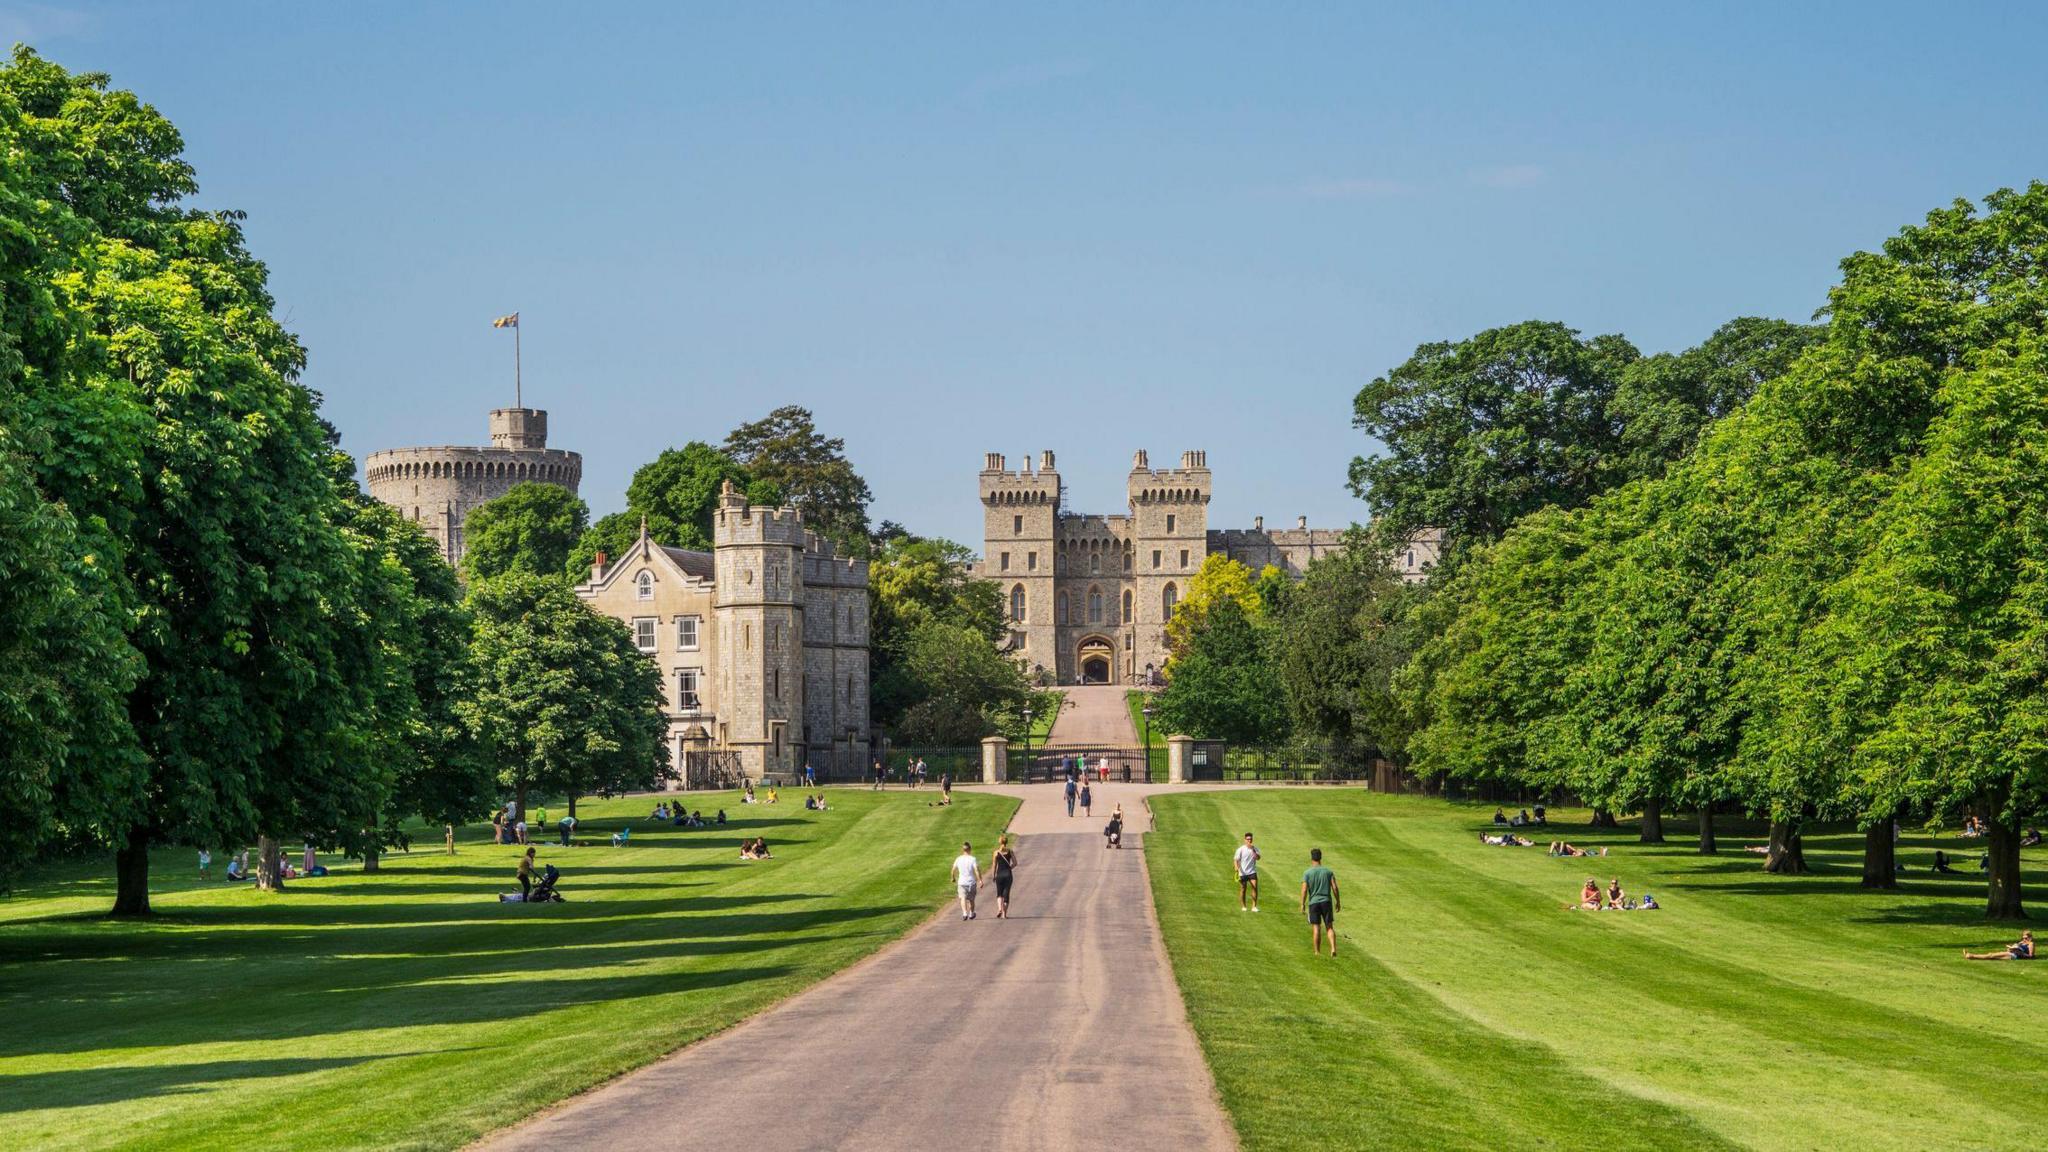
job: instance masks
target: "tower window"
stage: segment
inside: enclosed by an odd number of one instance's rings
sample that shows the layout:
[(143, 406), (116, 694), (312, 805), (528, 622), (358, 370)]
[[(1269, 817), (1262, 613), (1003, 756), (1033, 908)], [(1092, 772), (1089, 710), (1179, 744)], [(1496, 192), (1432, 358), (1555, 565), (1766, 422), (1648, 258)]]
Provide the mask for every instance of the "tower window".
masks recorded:
[(1151, 562), (1152, 566), (1155, 570), (1161, 567), (1162, 551), (1154, 549), (1151, 554)]
[(1067, 593), (1063, 591), (1057, 597), (1057, 622), (1062, 625), (1067, 624), (1069, 618)]
[(1096, 574), (1100, 572), (1100, 558), (1099, 554), (1091, 554), (1090, 559), (1090, 570), (1091, 574)]
[(1036, 559), (1037, 553), (1034, 551), (1027, 552), (1026, 571), (1035, 571), (1037, 566)]
[(1013, 535), (1021, 535), (1023, 528), (1023, 522), (1021, 514), (1013, 516)]
[(1016, 622), (1024, 622), (1026, 618), (1026, 594), (1023, 586), (1019, 584), (1011, 589), (1010, 602), (1010, 615), (1012, 620)]
[(1179, 552), (1179, 567), (1186, 570), (1189, 564), (1189, 551), (1184, 549)]
[(1088, 620), (1090, 624), (1100, 623), (1102, 616), (1102, 598), (1099, 589), (1091, 588), (1088, 595)]
[(639, 601), (651, 601), (654, 597), (654, 577), (650, 571), (643, 570), (636, 576), (636, 596)]
[(1175, 584), (1168, 582), (1162, 590), (1162, 620), (1170, 620), (1177, 601), (1177, 589)]
[(1127, 589), (1122, 593), (1122, 621), (1125, 625), (1132, 621), (1133, 599), (1133, 593)]
[(1010, 553), (1006, 552), (1001, 552), (999, 558), (999, 571), (1008, 571), (1010, 566)]
[(1166, 533), (1170, 535), (1175, 532), (1176, 524), (1176, 516), (1173, 514), (1167, 514), (1166, 519)]

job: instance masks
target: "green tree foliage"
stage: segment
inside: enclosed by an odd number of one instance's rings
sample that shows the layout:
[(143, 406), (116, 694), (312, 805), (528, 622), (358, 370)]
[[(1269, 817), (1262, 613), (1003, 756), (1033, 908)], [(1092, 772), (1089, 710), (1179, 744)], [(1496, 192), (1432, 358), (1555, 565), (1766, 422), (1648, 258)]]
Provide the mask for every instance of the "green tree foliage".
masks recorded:
[(474, 619), (475, 692), (459, 706), (498, 772), (498, 781), (512, 792), (524, 810), (529, 792), (567, 792), (573, 805), (578, 794), (654, 787), (668, 774), (663, 690), (657, 665), (635, 647), (630, 631), (617, 621), (590, 611), (561, 580), (518, 571), (472, 584), (468, 604)]
[(1290, 732), (1287, 697), (1274, 667), (1275, 630), (1246, 609), (1239, 600), (1225, 595), (1213, 601), (1189, 633), (1184, 651), (1167, 664), (1167, 685), (1157, 696), (1158, 718), (1167, 731), (1240, 744), (1267, 746), (1286, 742)]
[[(901, 533), (883, 540), (870, 564), (870, 610), (871, 712), (876, 723), (897, 730), (902, 739), (947, 745), (971, 731), (968, 744), (990, 734), (1028, 701), (1017, 698), (1026, 689), (1022, 671), (997, 648), (1008, 632), (1000, 589), (969, 574), (972, 552), (953, 542)], [(948, 683), (944, 669), (953, 663), (968, 674), (959, 683)], [(1008, 670), (996, 676), (996, 663)]]
[(894, 729), (897, 743), (949, 748), (970, 745), (998, 732), (1019, 730), (1024, 707), (1043, 704), (1016, 662), (999, 651), (986, 636), (974, 628), (942, 619), (928, 619), (912, 626), (902, 640), (893, 676), (901, 684), (915, 687), (915, 700), (903, 708)]
[[(4, 328), (9, 347), (7, 417), (20, 436), (43, 499), (64, 505), (78, 529), (72, 552), (105, 574), (104, 593), (142, 670), (126, 697), (125, 724), (108, 724), (72, 746), (62, 777), (79, 799), (56, 798), (64, 833), (117, 847), (117, 913), (147, 913), (147, 847), (156, 843), (232, 844), (279, 823), (360, 814), (367, 726), (376, 723), (350, 679), (364, 664), (359, 553), (341, 527), (315, 397), (296, 383), (304, 352), (275, 319), (263, 266), (246, 251), (238, 214), (195, 211), (182, 203), (197, 187), (175, 127), (99, 74), (72, 75), (20, 48), (0, 76), (0, 197), (5, 197)], [(125, 682), (127, 663), (114, 658), (103, 665), (115, 685)], [(98, 577), (72, 582), (87, 600)]]
[(1667, 465), (1692, 451), (1706, 427), (1738, 410), (1763, 383), (1785, 373), (1802, 352), (1818, 343), (1823, 331), (1817, 326), (1765, 318), (1739, 318), (1723, 325), (1698, 346), (1677, 354), (1662, 353), (1637, 359), (1625, 368), (1609, 410), (1621, 425), (1622, 474), (1630, 479), (1660, 475)]
[(843, 438), (826, 438), (817, 431), (812, 414), (800, 406), (783, 406), (758, 421), (742, 425), (729, 434), (724, 445), (725, 453), (745, 468), (753, 481), (772, 487), (786, 503), (798, 509), (811, 529), (839, 544), (850, 555), (863, 555), (868, 545), (867, 507), (872, 497), (869, 487), (845, 458)]
[[(1165, 630), (1171, 660), (1187, 649), (1194, 633), (1198, 631), (1215, 604), (1227, 600), (1233, 602), (1255, 622), (1265, 620), (1268, 598), (1278, 600), (1281, 594), (1274, 590), (1271, 580), (1261, 583), (1266, 574), (1254, 575), (1249, 567), (1221, 553), (1209, 553), (1195, 574), (1188, 580), (1185, 593), (1175, 604)], [(1273, 580), (1285, 581), (1277, 570), (1268, 567)]]
[(605, 516), (586, 532), (571, 553), (568, 564), (571, 577), (582, 580), (600, 550), (614, 557), (622, 555), (638, 540), (643, 518), (652, 540), (670, 547), (707, 551), (713, 547), (713, 521), (722, 485), (730, 480), (753, 504), (778, 505), (782, 495), (773, 485), (753, 480), (747, 469), (721, 449), (694, 440), (679, 449), (670, 449), (636, 471), (628, 487), (626, 511)]
[(1275, 615), (1280, 632), (1274, 652), (1274, 669), (1285, 691), (1295, 732), (1321, 743), (1340, 765), (1358, 765), (1376, 756), (1405, 761), (1409, 715), (1394, 690), (1393, 677), (1408, 662), (1421, 638), (1415, 622), (1425, 591), (1401, 581), (1362, 532), (1355, 532), (1346, 550), (1311, 561), (1300, 584), (1286, 594), (1285, 609)]
[(464, 535), (466, 548), (462, 561), (463, 576), (470, 580), (487, 580), (513, 572), (558, 579), (571, 570), (570, 557), (589, 527), (587, 505), (576, 495), (557, 485), (530, 481), (513, 486), (505, 494), (472, 509), (466, 517)]

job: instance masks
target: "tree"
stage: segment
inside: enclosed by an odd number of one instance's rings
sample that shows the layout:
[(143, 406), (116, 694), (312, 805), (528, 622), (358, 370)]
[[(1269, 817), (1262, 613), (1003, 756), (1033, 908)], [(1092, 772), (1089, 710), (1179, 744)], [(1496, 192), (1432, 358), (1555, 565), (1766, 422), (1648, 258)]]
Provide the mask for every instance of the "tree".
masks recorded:
[(668, 773), (663, 692), (658, 666), (635, 646), (630, 631), (619, 622), (591, 611), (559, 580), (515, 571), (470, 585), (469, 607), (474, 619), (476, 691), (459, 707), (523, 812), (533, 790), (567, 793), (572, 816), (578, 794), (655, 787)]
[[(1253, 621), (1263, 621), (1266, 616), (1266, 599), (1262, 597), (1260, 581), (1247, 566), (1221, 553), (1209, 553), (1198, 570), (1188, 581), (1185, 595), (1176, 602), (1165, 629), (1171, 660), (1185, 650), (1215, 604), (1227, 600), (1233, 602)], [(1274, 576), (1282, 579), (1276, 569), (1271, 569)]]
[(1284, 743), (1290, 733), (1287, 697), (1273, 667), (1273, 630), (1263, 625), (1235, 597), (1223, 596), (1212, 601), (1188, 636), (1184, 650), (1167, 665), (1167, 686), (1158, 694), (1156, 708), (1167, 729), (1196, 737), (1253, 745)]
[(1610, 409), (1620, 423), (1624, 475), (1630, 479), (1660, 476), (1667, 465), (1692, 451), (1706, 427), (1738, 410), (1764, 382), (1784, 374), (1800, 355), (1823, 339), (1823, 327), (1774, 319), (1744, 317), (1727, 322), (1696, 347), (1677, 354), (1662, 353), (1635, 360), (1624, 369)]
[[(941, 539), (927, 539), (905, 533), (887, 539), (869, 565), (871, 710), (876, 723), (896, 727), (920, 701), (942, 695), (958, 701), (957, 688), (926, 678), (939, 664), (934, 660), (912, 661), (911, 648), (921, 628), (939, 624), (975, 637), (987, 656), (1002, 659), (996, 646), (1009, 632), (999, 589), (993, 583), (973, 577), (967, 568), (973, 554), (963, 546)], [(970, 708), (953, 707), (949, 715), (984, 714), (1002, 710), (999, 700), (972, 698)], [(958, 633), (946, 633), (953, 643), (967, 643)]]
[(569, 557), (589, 527), (587, 505), (573, 493), (555, 484), (528, 482), (513, 486), (503, 495), (471, 509), (464, 523), (465, 553), (461, 562), (464, 576), (470, 580), (487, 580), (513, 572), (559, 579), (570, 570)]
[[(13, 350), (7, 419), (33, 442), (36, 488), (69, 511), (80, 533), (74, 550), (108, 573), (105, 588), (143, 671), (127, 694), (124, 725), (110, 725), (66, 764), (67, 785), (81, 800), (64, 819), (65, 834), (116, 848), (116, 914), (148, 913), (148, 847), (157, 843), (229, 844), (348, 792), (360, 722), (341, 678), (359, 650), (356, 552), (333, 520), (337, 502), (314, 396), (296, 382), (304, 351), (276, 320), (263, 266), (246, 251), (239, 214), (186, 208), (197, 185), (174, 126), (100, 74), (72, 75), (20, 47), (0, 74), (0, 181), (6, 200), (6, 333)], [(300, 748), (324, 750), (311, 763), (280, 768)]]
[(870, 488), (844, 457), (844, 439), (823, 437), (816, 429), (812, 413), (800, 406), (783, 406), (758, 421), (742, 425), (727, 436), (724, 451), (746, 469), (753, 480), (771, 486), (791, 506), (795, 507), (814, 531), (840, 545), (850, 555), (864, 555), (868, 540), (867, 506), (871, 499)]
[(1450, 552), (1496, 539), (1514, 522), (1544, 506), (1576, 507), (1621, 477), (1626, 458), (1612, 407), (1624, 371), (1640, 357), (1633, 345), (1617, 334), (1584, 339), (1562, 324), (1532, 321), (1482, 332), (1462, 342), (1425, 344), (1407, 361), (1363, 388), (1354, 400), (1354, 425), (1380, 441), (1384, 455), (1353, 459), (1349, 475), (1351, 491), (1371, 506), (1376, 526), (1398, 539), (1427, 528), (1442, 528)]
[(896, 730), (899, 742), (942, 747), (973, 745), (986, 736), (1019, 727), (1023, 708), (1041, 702), (1018, 663), (1001, 654), (984, 635), (970, 627), (942, 619), (928, 619), (913, 625), (901, 647), (900, 676), (918, 688), (916, 700), (903, 709)]
[(1354, 533), (1345, 550), (1312, 560), (1279, 615), (1273, 668), (1285, 691), (1294, 730), (1322, 741), (1339, 763), (1358, 763), (1374, 755), (1405, 762), (1408, 714), (1393, 691), (1393, 676), (1407, 662), (1422, 637), (1414, 623), (1424, 587), (1402, 582), (1364, 533)]
[(713, 548), (713, 522), (720, 490), (727, 480), (746, 493), (750, 504), (777, 505), (782, 497), (773, 485), (753, 480), (747, 469), (721, 449), (693, 440), (679, 449), (669, 449), (636, 471), (628, 487), (626, 511), (605, 516), (585, 532), (567, 562), (571, 577), (581, 579), (600, 550), (616, 558), (638, 541), (643, 517), (651, 538), (667, 546), (701, 551)]

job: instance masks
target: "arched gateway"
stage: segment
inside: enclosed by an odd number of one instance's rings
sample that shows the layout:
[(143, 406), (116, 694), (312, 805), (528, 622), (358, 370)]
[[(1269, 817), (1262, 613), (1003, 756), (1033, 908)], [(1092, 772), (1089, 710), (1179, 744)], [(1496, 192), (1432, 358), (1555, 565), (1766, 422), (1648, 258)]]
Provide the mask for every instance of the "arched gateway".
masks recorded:
[(1075, 664), (1083, 684), (1107, 684), (1113, 682), (1114, 664), (1114, 648), (1110, 640), (1100, 635), (1090, 635), (1080, 640), (1077, 646)]

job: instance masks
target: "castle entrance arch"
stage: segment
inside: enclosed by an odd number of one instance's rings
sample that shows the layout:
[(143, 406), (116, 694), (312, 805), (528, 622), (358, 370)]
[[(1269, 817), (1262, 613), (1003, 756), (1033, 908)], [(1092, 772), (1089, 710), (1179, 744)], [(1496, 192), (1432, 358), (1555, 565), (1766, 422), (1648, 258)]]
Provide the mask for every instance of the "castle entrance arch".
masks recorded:
[(1112, 682), (1114, 663), (1114, 648), (1109, 639), (1099, 635), (1091, 635), (1080, 640), (1076, 651), (1076, 664), (1083, 684), (1107, 684)]

